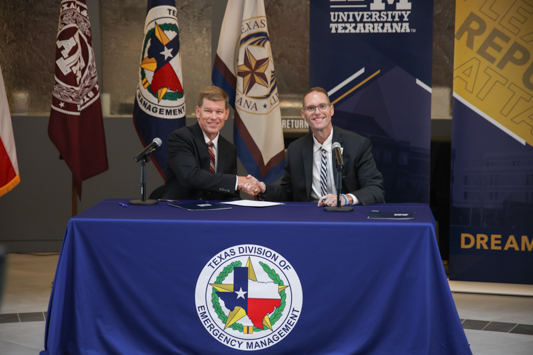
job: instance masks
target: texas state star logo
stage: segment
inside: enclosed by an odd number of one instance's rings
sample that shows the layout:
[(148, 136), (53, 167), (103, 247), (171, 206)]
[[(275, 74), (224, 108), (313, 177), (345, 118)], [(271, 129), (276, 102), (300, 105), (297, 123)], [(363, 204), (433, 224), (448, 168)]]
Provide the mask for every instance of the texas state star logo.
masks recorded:
[(237, 58), (234, 64), (234, 71), (237, 77), (235, 105), (240, 111), (255, 115), (262, 115), (267, 114), (277, 107), (279, 103), (277, 88), (277, 83), (272, 56), (271, 45), (268, 32), (266, 28), (266, 17), (261, 16), (243, 20), (241, 26), (241, 35), (240, 40), (237, 45), (235, 57)]
[(302, 288), (297, 273), (289, 262), (277, 252), (263, 246), (246, 244), (231, 247), (221, 252), (208, 261), (198, 278), (195, 295), (197, 312), (201, 323), (214, 338), (226, 346), (239, 350), (248, 351), (260, 350), (278, 344), (294, 329), (301, 315), (303, 300)]

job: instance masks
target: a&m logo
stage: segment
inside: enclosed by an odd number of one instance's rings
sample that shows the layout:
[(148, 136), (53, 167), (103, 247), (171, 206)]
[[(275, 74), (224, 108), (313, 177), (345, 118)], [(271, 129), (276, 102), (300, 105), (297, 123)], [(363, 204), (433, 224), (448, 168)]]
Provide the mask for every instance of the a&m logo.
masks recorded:
[(303, 300), (301, 285), (298, 276), (290, 263), (277, 252), (263, 246), (246, 244), (231, 247), (214, 256), (206, 265), (198, 278), (195, 296), (197, 313), (206, 330), (216, 339), (226, 346), (239, 350), (250, 351), (263, 349), (275, 345), (286, 337), (295, 326), (301, 315)]
[(182, 83), (179, 31), (175, 7), (167, 6), (158, 6), (151, 9), (146, 18), (145, 29), (145, 36), (143, 45), (137, 94), (138, 106), (146, 113), (159, 118), (173, 119), (185, 116), (185, 101)]
[(55, 66), (60, 70), (55, 70), (55, 81), (52, 106), (53, 110), (72, 115), (76, 115), (99, 98), (98, 81), (92, 42), (91, 31), (86, 5), (80, 2), (72, 1), (62, 1), (61, 10), (56, 46), (60, 54)]
[(266, 17), (262, 16), (258, 16), (250, 19), (243, 20), (241, 28), (241, 37), (236, 49), (236, 58), (238, 58), (236, 64), (235, 73), (237, 73), (237, 93), (235, 103), (237, 109), (250, 114), (267, 114), (279, 105), (279, 98), (277, 90), (277, 84), (271, 51), (271, 47), (267, 28)]

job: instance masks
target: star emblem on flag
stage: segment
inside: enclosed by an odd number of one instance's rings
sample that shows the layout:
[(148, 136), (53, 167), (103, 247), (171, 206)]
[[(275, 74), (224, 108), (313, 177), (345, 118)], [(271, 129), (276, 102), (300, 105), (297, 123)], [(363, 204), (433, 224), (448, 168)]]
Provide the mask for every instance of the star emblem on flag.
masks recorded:
[(256, 59), (250, 51), (246, 47), (244, 58), (244, 63), (238, 66), (238, 76), (243, 78), (244, 93), (246, 96), (256, 83), (257, 84), (268, 88), (269, 84), (268, 79), (265, 73), (268, 67), (269, 63), (269, 58)]
[(151, 84), (146, 78), (143, 81), (143, 86), (147, 89), (149, 85), (153, 94), (157, 96), (159, 103), (168, 91), (176, 91), (182, 94), (183, 88), (179, 79), (175, 71), (170, 62), (178, 54), (180, 46), (179, 38), (176, 34), (173, 39), (169, 39), (161, 27), (156, 22), (153, 34), (150, 39), (150, 47), (148, 50), (148, 55), (141, 63), (141, 68), (153, 72), (153, 76)]
[(226, 307), (230, 310), (224, 329), (226, 329), (247, 315), (254, 326), (261, 329), (267, 328), (273, 330), (269, 315), (273, 313), (276, 308), (280, 306), (281, 300), (279, 293), (289, 286), (281, 286), (272, 282), (262, 282), (258, 281), (250, 258), (249, 257), (245, 267), (235, 267), (233, 270), (233, 284), (210, 284), (215, 290), (218, 296), (223, 300)]

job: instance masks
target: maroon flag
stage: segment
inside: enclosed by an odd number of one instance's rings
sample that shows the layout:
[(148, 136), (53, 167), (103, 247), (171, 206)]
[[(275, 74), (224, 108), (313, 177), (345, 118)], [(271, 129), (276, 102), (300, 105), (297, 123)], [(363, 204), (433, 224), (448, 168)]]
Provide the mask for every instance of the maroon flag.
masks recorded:
[(58, 30), (56, 41), (55, 79), (52, 104), (48, 129), (49, 136), (70, 169), (76, 181), (78, 195), (81, 200), (81, 191), (82, 181), (108, 170), (108, 163), (97, 75), (92, 40), (91, 30), (87, 8), (86, 0), (62, 0)]

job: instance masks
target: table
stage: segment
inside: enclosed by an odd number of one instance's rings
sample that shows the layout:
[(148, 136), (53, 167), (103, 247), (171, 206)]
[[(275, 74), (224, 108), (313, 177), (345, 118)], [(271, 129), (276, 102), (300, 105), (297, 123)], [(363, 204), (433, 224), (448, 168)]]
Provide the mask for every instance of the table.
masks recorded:
[[(68, 354), (241, 354), (246, 350), (264, 354), (471, 354), (449, 288), (435, 238), (435, 222), (428, 206), (421, 204), (380, 204), (369, 206), (355, 206), (354, 211), (339, 213), (327, 212), (312, 203), (288, 203), (281, 206), (262, 208), (238, 207), (216, 211), (187, 211), (160, 203), (154, 206), (121, 206), (127, 199), (107, 199), (71, 219), (67, 227), (58, 263), (48, 311), (43, 355)], [(371, 220), (367, 218), (371, 210), (415, 212), (415, 220)]]

